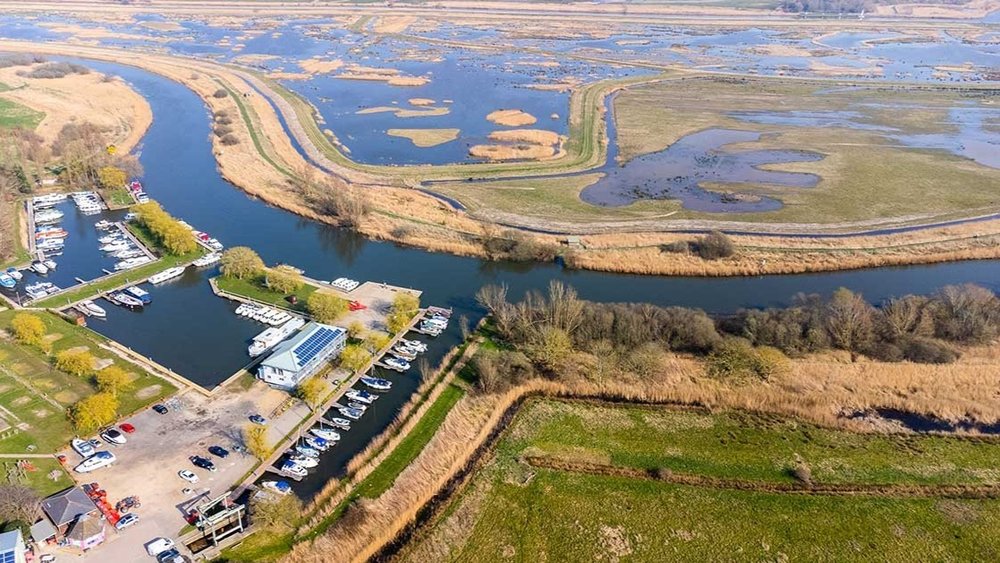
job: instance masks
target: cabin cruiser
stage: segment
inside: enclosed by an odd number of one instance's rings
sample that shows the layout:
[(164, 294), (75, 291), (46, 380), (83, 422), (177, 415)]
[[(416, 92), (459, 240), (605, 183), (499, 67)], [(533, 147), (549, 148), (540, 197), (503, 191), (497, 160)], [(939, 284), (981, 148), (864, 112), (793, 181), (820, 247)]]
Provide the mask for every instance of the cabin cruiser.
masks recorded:
[(293, 462), (286, 460), (280, 468), (280, 471), (297, 477), (303, 477), (307, 475), (306, 469), (299, 465)]
[(10, 267), (6, 269), (5, 273), (15, 280), (19, 281), (22, 279), (23, 275), (16, 267)]
[(110, 234), (98, 238), (98, 242), (102, 244), (108, 244), (119, 241), (124, 240), (124, 236), (120, 233), (113, 233), (115, 234)]
[(79, 306), (83, 308), (91, 315), (100, 318), (106, 317), (106, 310), (90, 300), (84, 300), (79, 303)]
[(341, 414), (349, 419), (354, 420), (359, 420), (364, 413), (364, 411), (362, 410), (349, 407), (343, 407), (338, 409)]
[(369, 387), (378, 391), (387, 391), (391, 389), (392, 383), (391, 381), (381, 378), (365, 376), (360, 378), (361, 383)]
[(366, 404), (370, 404), (374, 402), (379, 397), (364, 390), (356, 390), (352, 389), (347, 392), (345, 396), (352, 400), (360, 402)]
[(113, 303), (122, 306), (135, 309), (140, 309), (144, 307), (143, 302), (139, 299), (122, 291), (121, 291), (108, 294), (107, 298)]
[(283, 325), (266, 329), (255, 337), (248, 348), (248, 352), (251, 357), (258, 356), (282, 341), (305, 325), (305, 320), (298, 317), (294, 317)]
[(303, 439), (308, 446), (320, 451), (326, 451), (333, 444), (321, 438), (313, 436), (308, 436)]
[(221, 260), (221, 254), (213, 252), (195, 260), (192, 264), (196, 267), (205, 267), (213, 265), (217, 263)]
[(108, 451), (99, 451), (85, 459), (73, 469), (79, 473), (87, 473), (113, 464), (116, 460), (114, 454)]
[(262, 487), (270, 491), (283, 496), (289, 495), (292, 491), (290, 484), (285, 481), (265, 481), (261, 483)]
[(57, 268), (57, 264), (54, 260), (48, 259), (46, 259), (41, 262), (51, 271), (56, 269)]
[(126, 259), (117, 263), (114, 268), (116, 270), (123, 270), (132, 268), (151, 262), (150, 258), (146, 256), (141, 256), (139, 257)]
[(35, 244), (36, 250), (39, 250), (49, 254), (53, 251), (61, 250), (64, 246), (64, 239), (44, 239)]
[(114, 225), (114, 223), (106, 220), (100, 220), (95, 223), (95, 228), (102, 230), (106, 230), (112, 228)]
[(0, 273), (0, 286), (7, 289), (11, 289), (15, 287), (17, 282), (13, 277), (6, 273)]
[(125, 240), (117, 240), (103, 245), (98, 248), (104, 252), (115, 252), (129, 249), (131, 245)]
[(324, 419), (332, 425), (342, 429), (346, 430), (350, 429), (350, 422), (346, 419), (333, 417), (335, 418)]
[(95, 448), (89, 440), (85, 440), (78, 438), (74, 438), (71, 442), (71, 448), (82, 457), (87, 458), (95, 453)]
[(124, 291), (130, 295), (138, 299), (145, 305), (151, 303), (151, 295), (146, 291), (142, 289), (137, 286), (132, 286), (125, 289)]
[(408, 349), (412, 349), (419, 353), (426, 352), (428, 347), (426, 343), (416, 340), (399, 339), (398, 344)]
[(148, 281), (154, 284), (161, 283), (180, 276), (184, 273), (186, 267), (182, 266), (173, 267), (153, 275), (149, 277)]
[(68, 236), (68, 232), (64, 229), (53, 226), (47, 226), (45, 227), (41, 227), (36, 230), (35, 237), (36, 240), (47, 238), (65, 238)]
[(354, 409), (364, 412), (368, 409), (368, 405), (366, 404), (355, 401), (348, 402), (348, 407)]
[(319, 427), (314, 427), (309, 430), (312, 434), (329, 442), (335, 442), (340, 440), (340, 434), (335, 431)]
[(320, 452), (317, 450), (304, 444), (299, 444), (295, 446), (294, 450), (298, 453), (305, 456), (314, 458), (318, 458)]
[(32, 270), (41, 275), (47, 274), (50, 269), (41, 262), (34, 262), (31, 266)]
[(33, 205), (37, 207), (56, 204), (67, 199), (67, 194), (61, 193), (54, 193), (37, 196), (32, 200)]
[(291, 461), (307, 469), (313, 468), (317, 467), (319, 462), (317, 458), (310, 457), (302, 455), (298, 455), (292, 454), (287, 458)]
[(396, 347), (388, 352), (393, 356), (399, 358), (403, 360), (410, 361), (414, 360), (418, 356), (413, 352), (405, 349), (401, 349), (398, 347)]
[(65, 215), (62, 211), (54, 209), (47, 209), (36, 213), (35, 212), (34, 219), (35, 223), (38, 224), (54, 222), (58, 222)]
[(399, 358), (392, 357), (385, 360), (385, 365), (391, 369), (401, 372), (403, 372), (411, 368), (409, 362)]

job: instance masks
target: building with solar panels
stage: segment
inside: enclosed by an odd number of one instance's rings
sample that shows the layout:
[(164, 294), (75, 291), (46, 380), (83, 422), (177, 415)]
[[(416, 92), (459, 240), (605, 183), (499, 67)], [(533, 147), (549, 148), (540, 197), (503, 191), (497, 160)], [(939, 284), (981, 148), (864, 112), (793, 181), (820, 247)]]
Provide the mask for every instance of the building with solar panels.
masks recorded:
[(344, 348), (347, 338), (347, 331), (342, 328), (314, 322), (309, 322), (295, 336), (277, 345), (269, 356), (258, 365), (258, 377), (270, 385), (281, 389), (292, 390), (304, 380), (317, 372), (323, 365), (336, 357)]

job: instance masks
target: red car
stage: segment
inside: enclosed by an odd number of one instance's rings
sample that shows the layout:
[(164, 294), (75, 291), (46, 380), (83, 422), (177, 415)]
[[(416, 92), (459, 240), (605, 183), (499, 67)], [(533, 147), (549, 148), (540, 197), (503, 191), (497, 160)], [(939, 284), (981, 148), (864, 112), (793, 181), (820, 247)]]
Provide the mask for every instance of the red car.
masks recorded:
[(362, 310), (367, 308), (366, 306), (361, 303), (357, 301), (350, 301), (349, 304), (349, 310), (352, 311), (357, 311)]
[(122, 423), (119, 427), (122, 431), (129, 434), (134, 433), (136, 429), (135, 428), (132, 424), (126, 423)]

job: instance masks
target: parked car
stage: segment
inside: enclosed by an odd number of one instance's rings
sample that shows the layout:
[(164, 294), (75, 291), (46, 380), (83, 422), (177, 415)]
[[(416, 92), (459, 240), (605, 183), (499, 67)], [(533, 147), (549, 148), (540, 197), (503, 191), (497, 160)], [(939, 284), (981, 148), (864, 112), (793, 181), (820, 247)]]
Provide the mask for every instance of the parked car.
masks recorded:
[(249, 417), (249, 420), (253, 423), (261, 425), (266, 425), (267, 421), (264, 417), (258, 414), (254, 414)]
[(128, 513), (124, 514), (115, 525), (115, 529), (119, 531), (123, 530), (139, 522), (139, 516), (134, 513)]
[(179, 476), (186, 481), (192, 483), (196, 483), (199, 481), (199, 477), (193, 472), (185, 469), (178, 472)]
[(208, 451), (212, 454), (220, 458), (225, 458), (229, 456), (229, 451), (222, 447), (217, 445), (213, 445), (208, 448)]
[(108, 428), (100, 434), (101, 438), (102, 438), (109, 443), (115, 445), (120, 445), (125, 444), (127, 440), (124, 434), (116, 428)]
[(165, 405), (159, 404), (155, 404), (157, 405), (153, 405), (152, 409), (156, 412), (162, 415), (166, 414), (170, 411), (168, 409)]
[(157, 555), (157, 563), (185, 563), (185, 558), (175, 549), (171, 549)]
[(159, 537), (145, 545), (147, 553), (152, 556), (158, 556), (158, 555), (174, 548), (174, 543), (171, 539)]
[(214, 473), (217, 470), (215, 464), (209, 459), (198, 456), (192, 456), (188, 459), (196, 466)]
[(128, 434), (134, 433), (136, 429), (132, 424), (128, 423), (124, 423), (120, 425), (119, 424), (119, 429), (124, 432)]

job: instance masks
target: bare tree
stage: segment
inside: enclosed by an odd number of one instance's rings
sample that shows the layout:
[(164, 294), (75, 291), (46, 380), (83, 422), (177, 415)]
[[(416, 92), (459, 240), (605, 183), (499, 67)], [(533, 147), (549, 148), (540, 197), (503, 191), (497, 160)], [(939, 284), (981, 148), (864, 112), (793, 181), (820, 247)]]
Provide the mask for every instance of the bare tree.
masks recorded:
[(826, 325), (835, 346), (851, 352), (852, 361), (856, 359), (858, 352), (864, 350), (871, 344), (873, 337), (873, 308), (858, 295), (845, 288), (839, 288), (834, 293), (827, 307), (826, 316)]
[(31, 488), (16, 484), (5, 484), (0, 486), (0, 519), (10, 521), (21, 521), (30, 524), (34, 522), (40, 514), (40, 498)]

